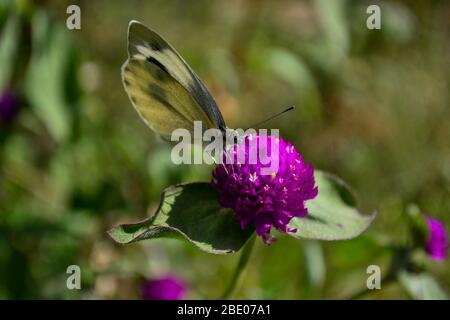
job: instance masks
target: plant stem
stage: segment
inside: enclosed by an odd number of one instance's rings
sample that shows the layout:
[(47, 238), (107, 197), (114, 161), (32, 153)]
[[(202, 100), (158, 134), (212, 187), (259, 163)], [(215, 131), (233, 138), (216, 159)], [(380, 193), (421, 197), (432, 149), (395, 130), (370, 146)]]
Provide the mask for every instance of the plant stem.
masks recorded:
[(228, 299), (234, 291), (242, 273), (246, 266), (248, 262), (253, 249), (256, 237), (254, 233), (245, 245), (241, 254), (237, 265), (231, 280), (228, 286), (222, 295), (221, 299)]

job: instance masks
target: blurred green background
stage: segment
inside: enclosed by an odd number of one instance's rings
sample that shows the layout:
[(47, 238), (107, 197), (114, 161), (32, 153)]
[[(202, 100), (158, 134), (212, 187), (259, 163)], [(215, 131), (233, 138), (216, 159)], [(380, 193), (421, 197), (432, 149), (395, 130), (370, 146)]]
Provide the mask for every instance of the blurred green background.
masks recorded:
[[(14, 118), (0, 121), (0, 298), (113, 299), (138, 299), (141, 280), (176, 272), (189, 286), (188, 297), (195, 299), (218, 298), (230, 279), (239, 254), (221, 256), (207, 255), (183, 240), (155, 240), (124, 246), (115, 245), (104, 232), (113, 225), (144, 219), (157, 206), (160, 192), (167, 186), (181, 182), (210, 180), (211, 166), (176, 166), (170, 163), (170, 146), (158, 140), (136, 114), (122, 87), (120, 67), (126, 58), (126, 33), (129, 20), (136, 19), (161, 33), (180, 53), (205, 82), (215, 97), (228, 125), (234, 128), (245, 128), (290, 105), (297, 105), (295, 111), (264, 125), (269, 128), (280, 128), (280, 134), (295, 144), (305, 159), (316, 167), (339, 175), (357, 191), (363, 212), (378, 210), (378, 217), (367, 233), (354, 240), (338, 242), (300, 241), (280, 234), (276, 243), (267, 248), (260, 240), (234, 298), (269, 299), (349, 298), (366, 287), (367, 265), (378, 264), (385, 271), (392, 259), (392, 253), (382, 244), (391, 241), (400, 245), (408, 241), (404, 217), (411, 208), (433, 215), (450, 226), (450, 41), (450, 1), (243, 1), (162, 1), (62, 1), (0, 0), (0, 91), (13, 90), (19, 97), (18, 111)], [(436, 263), (422, 258), (421, 265), (432, 273), (445, 292), (450, 292), (450, 262)], [(382, 284), (382, 289), (363, 297), (376, 299), (409, 298), (400, 284)], [(381, 8), (381, 30), (368, 30), (366, 7), (377, 3)], [(81, 30), (68, 30), (66, 9), (72, 3), (81, 7)], [(81, 290), (68, 290), (66, 268), (73, 264), (81, 266)]]

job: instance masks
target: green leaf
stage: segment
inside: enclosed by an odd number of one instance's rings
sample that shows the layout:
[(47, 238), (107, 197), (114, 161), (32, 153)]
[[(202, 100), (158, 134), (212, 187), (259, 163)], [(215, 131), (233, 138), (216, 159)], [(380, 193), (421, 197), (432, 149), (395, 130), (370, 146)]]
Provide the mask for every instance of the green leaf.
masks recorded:
[(20, 40), (20, 29), (19, 20), (16, 15), (11, 15), (8, 19), (5, 26), (0, 35), (0, 91), (6, 87), (7, 87), (13, 72), (14, 62), (17, 55), (18, 48), (18, 44)]
[(160, 204), (154, 215), (150, 218), (138, 223), (121, 225), (111, 229), (107, 232), (116, 242), (124, 244), (147, 239), (166, 237), (172, 237), (181, 235), (200, 249), (208, 253), (221, 254), (236, 252), (242, 247), (254, 231), (250, 228), (244, 231), (240, 227), (238, 222), (233, 219), (234, 212), (230, 209), (223, 209), (218, 202), (218, 194), (211, 187), (209, 183), (193, 183), (170, 187), (163, 192)]
[(420, 273), (416, 274), (407, 272), (406, 271), (399, 274), (399, 280), (402, 286), (413, 299), (424, 300), (447, 300), (448, 298), (446, 294), (436, 281), (430, 274), (426, 273)]
[(73, 44), (66, 30), (59, 26), (52, 24), (47, 14), (43, 11), (39, 11), (33, 15), (32, 22), (33, 41), (32, 46), (33, 52), (30, 63), (30, 68), (25, 82), (27, 96), (37, 116), (44, 122), (52, 136), (58, 142), (63, 141), (69, 137), (72, 124), (73, 124), (72, 114), (76, 107), (77, 96), (74, 92), (77, 81), (77, 77), (74, 66), (74, 61), (76, 54)]
[(312, 200), (305, 202), (309, 213), (305, 218), (295, 218), (291, 220), (289, 227), (298, 229), (295, 233), (287, 233), (290, 235), (297, 238), (324, 240), (340, 240), (351, 239), (359, 235), (368, 228), (376, 214), (368, 215), (362, 215), (355, 207), (355, 203), (353, 195), (343, 181), (338, 178), (326, 173), (316, 170), (315, 173), (315, 180), (319, 190), (317, 197)]

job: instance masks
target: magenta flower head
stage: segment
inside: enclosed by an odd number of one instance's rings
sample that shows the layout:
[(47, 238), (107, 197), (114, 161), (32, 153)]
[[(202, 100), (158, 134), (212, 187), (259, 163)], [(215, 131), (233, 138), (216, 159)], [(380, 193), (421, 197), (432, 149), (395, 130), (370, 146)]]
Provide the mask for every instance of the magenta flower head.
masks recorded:
[(246, 135), (243, 142), (232, 146), (224, 155), (223, 164), (218, 165), (213, 172), (212, 186), (220, 193), (219, 200), (222, 207), (231, 208), (236, 212), (234, 219), (239, 221), (241, 228), (245, 230), (248, 226), (253, 225), (258, 236), (262, 238), (265, 244), (269, 244), (275, 239), (270, 233), (272, 227), (283, 233), (297, 231), (287, 226), (293, 217), (305, 217), (308, 213), (305, 205), (305, 201), (312, 199), (319, 193), (315, 185), (313, 165), (305, 163), (301, 156), (291, 143), (272, 135)]
[(186, 285), (179, 279), (176, 277), (171, 276), (157, 279), (152, 279), (145, 281), (142, 287), (141, 293), (143, 299), (148, 300), (179, 300), (183, 299), (186, 289)]
[(20, 100), (18, 96), (14, 91), (10, 90), (6, 90), (0, 94), (0, 123), (9, 123), (13, 121), (18, 113), (20, 105)]
[(447, 257), (447, 251), (449, 247), (449, 244), (447, 236), (444, 225), (438, 220), (429, 216), (426, 217), (428, 232), (428, 236), (425, 247), (426, 251), (431, 258), (436, 261), (444, 261)]

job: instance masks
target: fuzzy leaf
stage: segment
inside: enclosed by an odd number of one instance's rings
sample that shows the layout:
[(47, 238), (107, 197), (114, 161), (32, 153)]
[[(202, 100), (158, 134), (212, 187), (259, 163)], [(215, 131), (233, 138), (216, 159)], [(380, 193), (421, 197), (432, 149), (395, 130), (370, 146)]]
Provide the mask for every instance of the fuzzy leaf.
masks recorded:
[(295, 233), (288, 233), (294, 237), (299, 238), (323, 240), (340, 240), (351, 239), (359, 235), (368, 228), (376, 214), (368, 215), (362, 215), (355, 207), (355, 203), (353, 195), (343, 181), (338, 178), (326, 173), (316, 170), (315, 173), (315, 178), (319, 193), (316, 198), (306, 202), (309, 214), (303, 218), (293, 218), (290, 223), (289, 227), (298, 229)]
[(240, 228), (239, 223), (233, 220), (234, 212), (230, 209), (223, 209), (218, 202), (218, 195), (211, 187), (209, 183), (192, 183), (170, 187), (163, 192), (159, 208), (151, 218), (138, 223), (120, 225), (108, 231), (112, 239), (119, 243), (125, 244), (146, 239), (166, 237), (182, 236), (202, 250), (209, 253), (222, 254), (236, 252), (242, 247), (254, 231), (251, 227), (244, 231)]

